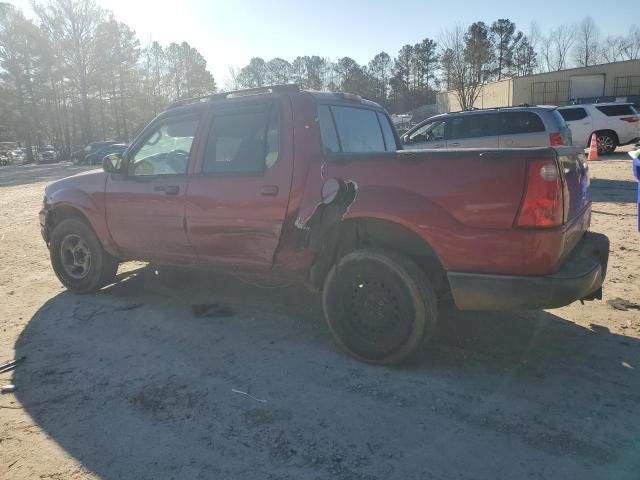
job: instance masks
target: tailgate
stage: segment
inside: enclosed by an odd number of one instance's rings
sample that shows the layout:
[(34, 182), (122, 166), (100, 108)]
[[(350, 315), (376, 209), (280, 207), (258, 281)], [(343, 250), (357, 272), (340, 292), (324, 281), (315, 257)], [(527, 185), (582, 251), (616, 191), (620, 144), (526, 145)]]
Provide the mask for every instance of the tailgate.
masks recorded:
[[(556, 150), (558, 157), (558, 162), (563, 179), (564, 193), (564, 224), (572, 224), (580, 217), (588, 213), (588, 208), (590, 204), (589, 193), (589, 189), (590, 183), (587, 164), (583, 150), (572, 147), (558, 147)], [(584, 228), (585, 231), (588, 227), (588, 223)]]

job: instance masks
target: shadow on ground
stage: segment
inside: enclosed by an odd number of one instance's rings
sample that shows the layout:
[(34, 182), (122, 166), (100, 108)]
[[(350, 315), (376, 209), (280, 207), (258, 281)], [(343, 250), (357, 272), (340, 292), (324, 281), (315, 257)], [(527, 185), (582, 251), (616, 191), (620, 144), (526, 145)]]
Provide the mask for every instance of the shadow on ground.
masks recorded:
[[(14, 373), (18, 399), (30, 416), (63, 448), (101, 479), (192, 478), (390, 479), (637, 478), (639, 468), (640, 342), (597, 327), (590, 331), (547, 312), (505, 313), (476, 313), (444, 312), (434, 345), (419, 364), (403, 368), (378, 368), (360, 363), (337, 351), (324, 325), (317, 297), (296, 286), (251, 285), (227, 275), (190, 272), (156, 275), (151, 267), (124, 275), (119, 283), (91, 297), (60, 293), (37, 311), (15, 344), (17, 355), (28, 357)], [(191, 305), (214, 302), (226, 306), (232, 315), (213, 318), (194, 316)]]
[(629, 203), (637, 203), (638, 182), (632, 181), (601, 179), (595, 178), (591, 180), (591, 198), (593, 202), (606, 202)]

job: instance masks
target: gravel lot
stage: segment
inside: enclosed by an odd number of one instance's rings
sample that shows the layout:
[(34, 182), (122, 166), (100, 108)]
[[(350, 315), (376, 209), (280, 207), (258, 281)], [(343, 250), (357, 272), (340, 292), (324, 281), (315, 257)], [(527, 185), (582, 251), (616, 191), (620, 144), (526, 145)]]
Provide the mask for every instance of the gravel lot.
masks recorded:
[[(0, 479), (165, 479), (494, 479), (640, 479), (640, 310), (616, 310), (605, 302), (618, 297), (640, 304), (640, 247), (635, 204), (636, 187), (626, 153), (590, 165), (593, 178), (593, 229), (610, 235), (612, 249), (604, 301), (552, 310), (510, 313), (443, 312), (437, 339), (420, 364), (404, 368), (373, 367), (355, 361), (337, 350), (323, 322), (319, 299), (301, 287), (249, 284), (246, 279), (201, 272), (156, 273), (154, 268), (138, 263), (121, 266), (118, 283), (94, 295), (80, 296), (65, 292), (52, 272), (36, 219), (45, 183), (84, 169), (67, 164), (0, 167), (0, 361), (27, 356), (14, 372), (0, 374), (1, 384), (16, 383), (16, 393), (0, 395)], [(212, 318), (193, 315), (193, 304), (218, 302), (233, 309), (232, 317)], [(254, 398), (232, 391), (249, 392)]]

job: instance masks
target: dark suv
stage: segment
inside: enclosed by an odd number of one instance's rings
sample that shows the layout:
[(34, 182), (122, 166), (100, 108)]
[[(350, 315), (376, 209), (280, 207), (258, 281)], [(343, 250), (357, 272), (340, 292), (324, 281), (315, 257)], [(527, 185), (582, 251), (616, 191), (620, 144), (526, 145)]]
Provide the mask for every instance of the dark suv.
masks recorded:
[(402, 136), (402, 141), (406, 149), (478, 148), (543, 147), (571, 145), (571, 133), (564, 120), (554, 106), (538, 106), (536, 107), (511, 107), (492, 109), (475, 110), (443, 114), (432, 117), (419, 124)]
[(108, 146), (118, 143), (114, 141), (102, 141), (98, 142), (94, 142), (87, 145), (82, 149), (72, 153), (72, 160), (73, 164), (78, 165), (88, 163), (87, 160), (90, 155), (99, 151), (103, 149)]

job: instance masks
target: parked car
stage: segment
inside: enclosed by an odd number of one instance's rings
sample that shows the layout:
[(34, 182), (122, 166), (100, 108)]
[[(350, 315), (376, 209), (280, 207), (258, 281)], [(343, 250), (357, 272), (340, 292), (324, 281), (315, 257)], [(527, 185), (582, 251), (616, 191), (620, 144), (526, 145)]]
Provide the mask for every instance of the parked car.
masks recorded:
[(102, 164), (103, 158), (108, 155), (114, 153), (118, 153), (122, 154), (126, 150), (127, 146), (126, 144), (110, 144), (98, 150), (96, 150), (86, 155), (84, 161), (87, 165)]
[(0, 142), (0, 165), (5, 166), (14, 163), (14, 158), (13, 151), (20, 148), (18, 142)]
[(25, 158), (26, 153), (26, 149), (17, 149), (9, 152), (9, 155), (12, 161), (12, 163), (23, 163)]
[(38, 149), (35, 156), (35, 160), (37, 164), (48, 163), (53, 163), (59, 161), (59, 155), (56, 151), (53, 146), (45, 146)]
[(72, 161), (74, 165), (79, 165), (87, 163), (87, 156), (92, 154), (110, 145), (118, 143), (114, 141), (101, 141), (99, 142), (94, 142), (87, 145), (82, 149), (76, 151), (72, 153)]
[(574, 143), (582, 148), (589, 146), (592, 133), (596, 134), (598, 153), (607, 154), (614, 152), (617, 146), (631, 144), (640, 141), (640, 115), (632, 103), (603, 103), (601, 104), (589, 104), (561, 107), (557, 110), (563, 117), (571, 130)]
[(403, 151), (386, 111), (376, 103), (348, 94), (301, 91), (297, 86), (278, 86), (209, 96), (189, 102), (178, 102), (154, 119), (137, 137), (124, 155), (108, 155), (102, 170), (70, 177), (47, 186), (39, 221), (56, 275), (68, 289), (81, 293), (93, 292), (114, 281), (119, 262), (137, 259), (163, 264), (193, 265), (288, 276), (321, 291), (325, 317), (338, 343), (355, 357), (376, 364), (398, 363), (418, 352), (434, 331), (440, 299), (451, 297), (461, 310), (557, 308), (579, 299), (601, 298), (601, 286), (606, 272), (609, 247), (607, 236), (587, 232), (590, 222), (589, 178), (583, 151), (575, 147), (433, 151)]
[(488, 148), (535, 147), (571, 145), (570, 132), (564, 120), (558, 113), (556, 107), (538, 106), (536, 107), (511, 107), (464, 111), (433, 116), (414, 127), (401, 137), (404, 147), (410, 149)]

